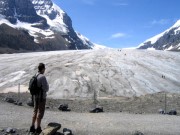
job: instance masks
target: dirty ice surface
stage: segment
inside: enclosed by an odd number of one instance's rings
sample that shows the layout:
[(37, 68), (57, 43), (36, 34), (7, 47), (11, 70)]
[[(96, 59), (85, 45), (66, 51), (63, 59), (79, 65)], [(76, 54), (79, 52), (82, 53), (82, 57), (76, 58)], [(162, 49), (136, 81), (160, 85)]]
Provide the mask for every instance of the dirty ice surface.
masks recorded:
[(48, 95), (51, 98), (89, 98), (95, 96), (103, 97), (120, 96), (136, 96), (163, 91), (174, 92), (180, 92), (180, 52), (157, 51), (147, 50), (125, 49), (120, 50), (114, 49), (102, 49), (100, 50), (69, 51), (44, 52), (11, 54), (0, 54), (0, 92), (18, 91), (18, 84), (21, 83), (21, 91), (27, 91), (30, 78), (37, 72), (37, 67), (38, 63), (42, 62), (46, 64), (46, 70), (45, 74), (50, 85), (50, 89)]

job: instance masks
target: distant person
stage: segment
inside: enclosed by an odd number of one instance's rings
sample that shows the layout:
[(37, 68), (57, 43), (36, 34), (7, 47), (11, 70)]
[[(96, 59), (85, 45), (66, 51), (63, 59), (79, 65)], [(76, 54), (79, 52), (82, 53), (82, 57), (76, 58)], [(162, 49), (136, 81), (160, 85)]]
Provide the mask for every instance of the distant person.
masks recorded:
[[(45, 93), (47, 93), (49, 89), (49, 85), (47, 81), (45, 75), (44, 77), (45, 68), (45, 64), (41, 63), (39, 63), (38, 69), (38, 73), (36, 74), (37, 78), (37, 86), (41, 88), (41, 90), (39, 94), (33, 96), (34, 106), (34, 113), (32, 119), (32, 124), (30, 128), (30, 132), (40, 134), (42, 130), (41, 127), (41, 121), (44, 115), (45, 110), (46, 98), (47, 94)], [(37, 123), (37, 127), (35, 130), (35, 122), (37, 122), (36, 125)]]

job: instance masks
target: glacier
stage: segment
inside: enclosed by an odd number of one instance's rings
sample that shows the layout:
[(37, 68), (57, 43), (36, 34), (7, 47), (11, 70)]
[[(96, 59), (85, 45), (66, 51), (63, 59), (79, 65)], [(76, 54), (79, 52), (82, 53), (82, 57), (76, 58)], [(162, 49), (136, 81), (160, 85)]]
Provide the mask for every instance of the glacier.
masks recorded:
[[(21, 92), (25, 92), (28, 91), (28, 83), (30, 79), (36, 72), (38, 63), (43, 62), (46, 64), (46, 70), (45, 74), (50, 85), (50, 90), (47, 97), (58, 99), (61, 98), (92, 98), (95, 94), (99, 97), (113, 97), (124, 96), (128, 97), (144, 95), (151, 93), (166, 91), (166, 92), (179, 93), (180, 91), (180, 75), (179, 77), (180, 69), (180, 52), (174, 52), (151, 50), (123, 49), (110, 49), (93, 50), (86, 50), (82, 51), (78, 50), (74, 51), (65, 51), (43, 52), (30, 53), (8, 54), (0, 54), (0, 93), (14, 91), (18, 91), (18, 84), (21, 83)], [(165, 78), (161, 77), (165, 75)]]

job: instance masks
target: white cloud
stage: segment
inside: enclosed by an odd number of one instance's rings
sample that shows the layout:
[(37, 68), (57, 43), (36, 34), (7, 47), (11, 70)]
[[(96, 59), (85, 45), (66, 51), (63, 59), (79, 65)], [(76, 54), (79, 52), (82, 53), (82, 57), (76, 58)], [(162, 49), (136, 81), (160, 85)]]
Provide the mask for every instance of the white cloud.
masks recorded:
[(161, 26), (172, 23), (174, 21), (171, 19), (161, 19), (157, 20), (153, 19), (155, 20), (148, 22), (150, 23), (146, 23), (148, 24), (143, 27), (146, 28), (151, 28), (155, 26), (161, 25)]
[(115, 38), (120, 38), (128, 36), (124, 33), (116, 33), (114, 34), (110, 37), (114, 39)]
[(113, 3), (113, 6), (128, 6), (128, 4), (126, 3)]
[(112, 3), (113, 6), (128, 6), (129, 5), (127, 1), (128, 0), (113, 0)]
[(170, 23), (170, 20), (168, 19), (162, 19), (158, 20), (154, 20), (150, 23), (153, 25), (164, 25)]
[(94, 3), (94, 0), (81, 0), (82, 2), (88, 5), (94, 5), (95, 1)]

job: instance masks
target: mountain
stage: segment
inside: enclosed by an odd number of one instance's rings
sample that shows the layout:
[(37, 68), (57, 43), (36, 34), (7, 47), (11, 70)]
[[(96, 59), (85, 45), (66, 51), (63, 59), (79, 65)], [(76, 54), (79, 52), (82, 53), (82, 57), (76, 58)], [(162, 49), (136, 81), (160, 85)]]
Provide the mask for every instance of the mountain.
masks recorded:
[(172, 27), (161, 33), (147, 40), (143, 43), (138, 46), (139, 49), (149, 49), (164, 50), (176, 51), (180, 51), (180, 20), (178, 20)]
[(89, 42), (85, 44), (79, 37), (72, 27), (72, 21), (70, 17), (59, 7), (50, 0), (1, 0), (0, 3), (0, 53), (8, 52), (39, 51), (62, 50), (88, 49), (92, 49), (93, 43)]
[(92, 49), (96, 50), (103, 49), (107, 49), (109, 48), (103, 45), (101, 45), (94, 43), (92, 43), (88, 38), (77, 32), (76, 33), (77, 35), (85, 45), (89, 46), (89, 44), (92, 48)]

